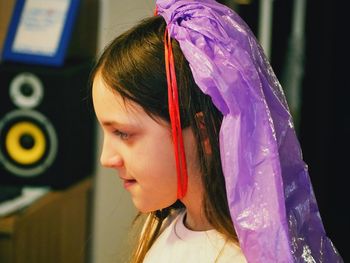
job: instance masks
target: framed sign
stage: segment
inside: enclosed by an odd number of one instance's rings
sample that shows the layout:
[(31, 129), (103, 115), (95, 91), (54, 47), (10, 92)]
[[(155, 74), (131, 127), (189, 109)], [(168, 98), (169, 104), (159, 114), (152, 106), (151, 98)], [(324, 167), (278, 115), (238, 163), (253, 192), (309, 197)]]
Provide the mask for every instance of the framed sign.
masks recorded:
[(2, 58), (5, 61), (12, 61), (33, 64), (38, 64), (58, 66), (63, 65), (67, 49), (73, 28), (79, 5), (79, 0), (17, 0), (12, 17), (4, 46)]

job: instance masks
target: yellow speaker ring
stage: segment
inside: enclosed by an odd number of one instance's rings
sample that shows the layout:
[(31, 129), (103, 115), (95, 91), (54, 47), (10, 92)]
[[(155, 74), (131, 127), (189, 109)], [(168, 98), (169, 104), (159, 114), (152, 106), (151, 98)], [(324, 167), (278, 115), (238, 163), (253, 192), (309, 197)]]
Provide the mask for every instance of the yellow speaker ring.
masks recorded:
[[(5, 142), (6, 148), (9, 155), (13, 160), (20, 164), (24, 165), (28, 165), (33, 164), (41, 159), (45, 153), (46, 145), (46, 141), (45, 136), (42, 130), (36, 125), (30, 122), (19, 122), (10, 128), (6, 137)], [(34, 142), (32, 148), (27, 149), (21, 145), (21, 139), (23, 135), (28, 135), (32, 137)]]

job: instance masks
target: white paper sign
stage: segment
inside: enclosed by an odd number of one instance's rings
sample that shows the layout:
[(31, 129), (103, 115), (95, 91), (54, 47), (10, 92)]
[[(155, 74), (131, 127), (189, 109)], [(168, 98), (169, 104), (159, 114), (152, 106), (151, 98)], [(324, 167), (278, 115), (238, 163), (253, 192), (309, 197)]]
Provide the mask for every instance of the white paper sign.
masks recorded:
[(67, 15), (68, 10), (71, 0), (26, 0), (19, 22), (15, 38), (13, 43), (12, 50), (13, 52), (37, 55), (53, 56), (57, 53)]

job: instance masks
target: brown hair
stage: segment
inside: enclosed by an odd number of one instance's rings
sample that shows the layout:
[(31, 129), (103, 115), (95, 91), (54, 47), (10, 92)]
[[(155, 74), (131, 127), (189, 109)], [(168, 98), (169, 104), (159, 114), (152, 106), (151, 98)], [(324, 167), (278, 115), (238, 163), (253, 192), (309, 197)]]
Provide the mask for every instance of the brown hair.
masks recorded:
[[(145, 111), (152, 117), (161, 118), (169, 122), (167, 94), (167, 86), (164, 55), (164, 43), (163, 38), (166, 24), (162, 16), (155, 16), (144, 20), (118, 37), (108, 45), (97, 62), (92, 73), (92, 79), (97, 72), (101, 72), (102, 77), (109, 87), (120, 94), (126, 100), (130, 100), (142, 106)], [(219, 132), (222, 120), (222, 115), (213, 104), (210, 97), (202, 92), (195, 83), (189, 66), (176, 40), (172, 41), (178, 87), (181, 122), (183, 128), (190, 126), (195, 134), (204, 190), (203, 204), (206, 217), (210, 224), (230, 241), (237, 243), (237, 237), (231, 219), (227, 202), (224, 177), (222, 171), (219, 146)], [(164, 210), (152, 212), (144, 228), (138, 245), (132, 257), (132, 262), (142, 262), (146, 254), (160, 233), (162, 224), (172, 211), (184, 206), (179, 201)], [(209, 157), (205, 152), (203, 143), (204, 139), (196, 117), (197, 113), (202, 113), (207, 136), (212, 152)]]

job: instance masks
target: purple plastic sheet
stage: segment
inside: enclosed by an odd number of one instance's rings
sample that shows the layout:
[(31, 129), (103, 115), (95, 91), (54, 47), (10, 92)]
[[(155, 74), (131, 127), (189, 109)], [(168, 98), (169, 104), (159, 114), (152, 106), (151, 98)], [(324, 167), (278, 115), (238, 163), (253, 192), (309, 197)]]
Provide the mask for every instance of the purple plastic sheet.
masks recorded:
[(300, 146), (295, 133), (291, 116), (281, 87), (262, 50), (255, 37), (244, 21), (231, 9), (212, 0), (185, 1), (181, 0), (157, 0), (158, 13), (167, 21), (170, 36), (178, 41), (183, 52), (190, 65), (195, 80), (200, 89), (211, 97), (217, 108), (223, 113), (224, 117), (220, 133), (220, 148), (230, 213), (237, 233), (242, 250), (249, 262), (344, 262), (326, 235), (308, 174), (307, 165), (303, 162)]

